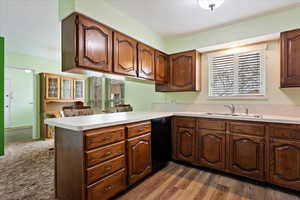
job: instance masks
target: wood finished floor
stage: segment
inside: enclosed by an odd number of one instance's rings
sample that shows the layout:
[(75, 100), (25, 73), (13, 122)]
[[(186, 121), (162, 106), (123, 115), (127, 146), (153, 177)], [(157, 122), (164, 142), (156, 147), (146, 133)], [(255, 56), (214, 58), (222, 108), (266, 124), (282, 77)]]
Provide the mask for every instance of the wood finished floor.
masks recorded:
[(235, 177), (212, 172), (208, 170), (203, 170), (171, 162), (166, 168), (158, 172), (125, 194), (114, 199), (117, 200), (209, 200), (246, 200), (250, 199), (257, 200), (300, 200), (300, 197), (297, 192), (290, 192), (283, 189), (274, 188), (269, 185), (257, 184)]

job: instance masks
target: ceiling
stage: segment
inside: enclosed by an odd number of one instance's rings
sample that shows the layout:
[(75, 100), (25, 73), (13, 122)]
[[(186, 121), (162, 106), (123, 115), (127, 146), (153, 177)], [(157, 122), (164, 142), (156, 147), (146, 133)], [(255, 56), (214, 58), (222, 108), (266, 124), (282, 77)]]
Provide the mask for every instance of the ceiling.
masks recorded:
[(6, 39), (6, 47), (8, 52), (14, 52), (47, 58), (53, 60), (60, 60), (60, 21), (58, 17), (58, 0), (0, 0), (0, 35), (4, 35)]
[(203, 30), (240, 21), (260, 15), (300, 5), (300, 0), (225, 0), (224, 4), (213, 12), (203, 9), (198, 5), (197, 0), (104, 0), (109, 4), (134, 18), (149, 27), (156, 32), (164, 36), (171, 36), (185, 34)]

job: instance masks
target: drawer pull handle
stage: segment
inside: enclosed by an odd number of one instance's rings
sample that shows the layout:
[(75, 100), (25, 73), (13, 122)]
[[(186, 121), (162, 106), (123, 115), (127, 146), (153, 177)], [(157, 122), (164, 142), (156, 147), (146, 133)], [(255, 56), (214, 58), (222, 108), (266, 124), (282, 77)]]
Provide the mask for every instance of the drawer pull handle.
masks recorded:
[(106, 138), (105, 136), (103, 140), (108, 140), (112, 138), (111, 136), (106, 136)]
[(106, 152), (105, 152), (103, 156), (105, 157), (111, 155), (113, 153), (110, 151)]
[(111, 190), (112, 188), (112, 186), (110, 184), (109, 186), (103, 189), (104, 194), (105, 193)]
[(144, 131), (144, 127), (140, 128), (137, 130), (141, 131)]

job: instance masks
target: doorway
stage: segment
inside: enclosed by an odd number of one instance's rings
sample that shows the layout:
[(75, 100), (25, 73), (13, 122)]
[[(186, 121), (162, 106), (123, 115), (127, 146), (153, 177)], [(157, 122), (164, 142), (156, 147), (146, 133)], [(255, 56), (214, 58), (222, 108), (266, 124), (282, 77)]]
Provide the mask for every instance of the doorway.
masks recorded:
[(5, 138), (6, 144), (19, 142), (30, 141), (36, 138), (36, 121), (35, 84), (35, 74), (34, 70), (24, 68), (16, 67), (12, 67), (10, 66), (5, 68), (5, 89), (4, 93), (5, 97)]

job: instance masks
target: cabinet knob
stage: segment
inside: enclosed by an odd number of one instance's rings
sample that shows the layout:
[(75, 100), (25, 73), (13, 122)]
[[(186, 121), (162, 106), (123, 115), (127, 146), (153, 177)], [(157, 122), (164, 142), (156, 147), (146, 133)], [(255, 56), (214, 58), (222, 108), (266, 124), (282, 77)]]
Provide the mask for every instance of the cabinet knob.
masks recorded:
[(112, 186), (110, 185), (106, 187), (103, 189), (104, 194), (105, 193), (111, 190), (112, 188)]

